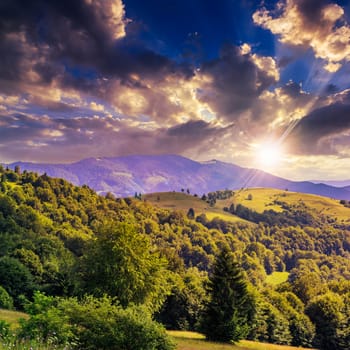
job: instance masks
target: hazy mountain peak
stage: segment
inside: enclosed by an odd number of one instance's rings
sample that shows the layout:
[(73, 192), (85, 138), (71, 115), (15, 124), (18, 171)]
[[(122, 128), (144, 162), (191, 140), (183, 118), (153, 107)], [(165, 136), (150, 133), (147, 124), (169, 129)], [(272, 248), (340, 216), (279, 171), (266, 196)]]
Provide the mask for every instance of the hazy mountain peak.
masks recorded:
[(251, 187), (266, 187), (320, 195), (340, 199), (350, 199), (350, 193), (348, 189), (338, 188), (323, 184), (316, 184), (309, 182), (295, 182), (275, 176), (259, 170), (240, 167), (234, 164), (222, 162), (215, 159), (202, 162), (198, 162), (176, 154), (167, 154), (165, 155), (134, 155), (118, 157), (100, 157), (83, 159), (77, 162), (69, 164), (38, 164), (21, 162), (10, 164), (13, 169), (15, 165), (20, 165), (21, 169), (42, 173), (46, 173), (50, 176), (64, 178), (77, 185), (86, 184), (100, 193), (112, 192), (117, 196), (130, 196), (137, 192), (146, 193), (168, 191), (179, 191), (183, 189), (189, 189), (191, 193), (200, 194), (227, 188), (232, 190)]

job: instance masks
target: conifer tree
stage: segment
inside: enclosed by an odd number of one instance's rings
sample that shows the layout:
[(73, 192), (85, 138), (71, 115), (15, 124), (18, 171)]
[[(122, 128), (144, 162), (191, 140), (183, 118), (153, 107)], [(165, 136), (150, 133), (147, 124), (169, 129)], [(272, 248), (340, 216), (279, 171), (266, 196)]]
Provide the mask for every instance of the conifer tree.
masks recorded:
[(202, 329), (208, 340), (214, 341), (234, 343), (245, 337), (249, 331), (249, 322), (252, 318), (253, 310), (253, 299), (247, 289), (247, 284), (239, 265), (235, 261), (231, 252), (225, 247), (217, 257), (213, 267), (213, 271), (208, 283), (209, 301), (206, 306), (203, 317)]

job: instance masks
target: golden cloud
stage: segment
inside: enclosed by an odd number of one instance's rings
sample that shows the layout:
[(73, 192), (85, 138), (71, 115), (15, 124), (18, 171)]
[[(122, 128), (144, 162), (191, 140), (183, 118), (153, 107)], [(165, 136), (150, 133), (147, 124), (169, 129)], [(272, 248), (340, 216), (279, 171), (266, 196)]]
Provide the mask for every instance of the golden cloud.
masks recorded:
[(348, 24), (338, 25), (339, 20), (343, 17), (344, 11), (340, 6), (336, 4), (321, 5), (314, 11), (313, 18), (307, 14), (304, 5), (309, 0), (287, 0), (286, 3), (279, 2), (278, 7), (281, 11), (279, 16), (274, 16), (272, 11), (269, 11), (263, 8), (257, 11), (253, 14), (253, 19), (256, 24), (268, 29), (274, 34), (279, 35), (282, 43), (299, 46), (306, 46), (312, 48), (316, 57), (320, 58), (326, 61), (324, 68), (330, 72), (334, 72), (340, 68), (342, 61), (350, 61), (350, 27)]
[(124, 6), (121, 0), (85, 0), (86, 4), (90, 6), (93, 10), (96, 18), (99, 21), (100, 25), (104, 26), (107, 32), (111, 35), (112, 39), (116, 40), (121, 38), (125, 36), (125, 26), (128, 21), (125, 18), (125, 13)]

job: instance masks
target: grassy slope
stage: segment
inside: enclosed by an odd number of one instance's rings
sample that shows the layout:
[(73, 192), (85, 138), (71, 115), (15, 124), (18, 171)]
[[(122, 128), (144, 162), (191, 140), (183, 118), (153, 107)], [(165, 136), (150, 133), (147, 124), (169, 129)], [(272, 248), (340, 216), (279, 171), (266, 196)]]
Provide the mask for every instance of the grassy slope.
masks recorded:
[(275, 271), (270, 275), (267, 276), (265, 282), (271, 285), (277, 285), (287, 281), (288, 279), (289, 273), (287, 272), (279, 272)]
[(298, 350), (296, 349), (302, 350), (303, 348), (263, 343), (256, 342), (244, 340), (240, 341), (238, 344), (234, 345), (206, 342), (201, 334), (192, 332), (168, 331), (169, 334), (174, 338), (177, 345), (177, 350)]
[(18, 324), (18, 320), (21, 318), (27, 318), (28, 316), (27, 314), (20, 312), (9, 310), (0, 309), (0, 320), (3, 320), (9, 323), (14, 327), (16, 327)]
[(209, 204), (197, 197), (183, 193), (175, 192), (163, 192), (159, 193), (155, 193), (144, 195), (142, 198), (156, 206), (167, 209), (176, 210), (180, 210), (186, 213), (190, 209), (188, 208), (193, 208), (196, 216), (203, 213), (206, 215), (209, 220), (213, 219), (215, 217), (231, 222), (247, 222), (247, 221), (229, 213), (224, 211), (223, 208), (225, 206), (224, 201), (219, 201), (214, 207), (210, 207)]
[[(350, 208), (345, 207), (339, 203), (339, 200), (308, 194), (265, 188), (255, 188), (253, 189), (245, 189), (236, 192), (233, 200), (235, 204), (239, 203), (260, 213), (266, 210), (283, 211), (281, 206), (273, 203), (275, 200), (284, 202), (290, 205), (299, 205), (303, 203), (306, 206), (307, 210), (317, 215), (325, 215), (335, 219), (339, 222), (350, 222)], [(247, 200), (249, 193), (253, 196), (252, 200)]]
[[(204, 201), (197, 197), (183, 193), (173, 192), (164, 192), (145, 195), (142, 197), (156, 206), (168, 209), (180, 210), (186, 213), (189, 208), (193, 208), (196, 216), (204, 212), (209, 220), (218, 217), (224, 220), (232, 222), (248, 222), (223, 210), (224, 207), (229, 207), (233, 203), (236, 205), (241, 204), (256, 211), (261, 213), (265, 210), (273, 210), (280, 213), (284, 210), (280, 205), (275, 203), (275, 201), (285, 202), (289, 205), (294, 206), (304, 205), (309, 212), (317, 216), (322, 215), (330, 217), (340, 223), (350, 223), (350, 208), (345, 207), (339, 203), (339, 200), (308, 194), (285, 191), (267, 188), (254, 188), (250, 189), (245, 189), (236, 191), (233, 197), (225, 200), (218, 200), (215, 206), (211, 207)], [(247, 199), (249, 194), (254, 198), (251, 200)]]

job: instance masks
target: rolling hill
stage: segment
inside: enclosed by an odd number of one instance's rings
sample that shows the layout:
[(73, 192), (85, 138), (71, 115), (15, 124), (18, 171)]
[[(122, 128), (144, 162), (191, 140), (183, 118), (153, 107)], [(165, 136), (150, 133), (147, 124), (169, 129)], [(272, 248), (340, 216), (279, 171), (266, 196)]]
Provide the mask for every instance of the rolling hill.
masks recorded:
[[(350, 208), (343, 205), (337, 200), (326, 197), (310, 194), (301, 193), (265, 188), (256, 188), (254, 189), (246, 189), (236, 192), (231, 201), (236, 205), (240, 204), (259, 213), (270, 210), (277, 212), (283, 212), (285, 207), (300, 209), (317, 218), (326, 217), (335, 223), (343, 223), (350, 224)], [(220, 205), (227, 205), (229, 204), (224, 202)], [(250, 194), (252, 199), (247, 199)]]
[(135, 193), (147, 193), (173, 191), (179, 191), (183, 188), (199, 195), (221, 189), (234, 189), (260, 187), (266, 187), (320, 195), (338, 199), (350, 199), (350, 192), (345, 189), (305, 181), (301, 182), (291, 181), (259, 170), (241, 167), (236, 165), (215, 160), (204, 162), (197, 162), (178, 155), (156, 155), (152, 156), (142, 155), (133, 155), (124, 157), (106, 158), (88, 158), (75, 163), (67, 164), (44, 164), (19, 162), (8, 165), (12, 169), (18, 164), (22, 170), (34, 171), (40, 174), (45, 173), (49, 176), (63, 178), (77, 185), (87, 185), (101, 194), (111, 192), (119, 197), (131, 196)]
[(249, 222), (237, 216), (230, 213), (224, 211), (223, 208), (222, 201), (218, 201), (218, 203), (213, 206), (211, 206), (205, 201), (199, 198), (185, 193), (173, 192), (159, 192), (157, 193), (148, 194), (142, 197), (148, 202), (155, 206), (166, 209), (173, 210), (180, 210), (186, 214), (191, 207), (194, 211), (195, 215), (206, 214), (207, 219), (211, 220), (216, 217), (229, 222), (243, 222), (247, 223)]
[(204, 200), (186, 193), (170, 192), (154, 193), (143, 196), (143, 199), (158, 207), (173, 210), (180, 210), (187, 213), (190, 208), (194, 209), (195, 215), (205, 214), (208, 219), (211, 220), (216, 217), (229, 222), (249, 222), (223, 209), (229, 208), (232, 203), (236, 207), (240, 204), (258, 213), (271, 210), (278, 213), (282, 213), (286, 207), (290, 208), (301, 209), (314, 217), (327, 219), (331, 222), (339, 225), (344, 224), (349, 225), (350, 221), (350, 208), (343, 205), (337, 200), (316, 195), (266, 188), (249, 188), (236, 191), (233, 196), (223, 200), (217, 199), (215, 204), (211, 206)]

